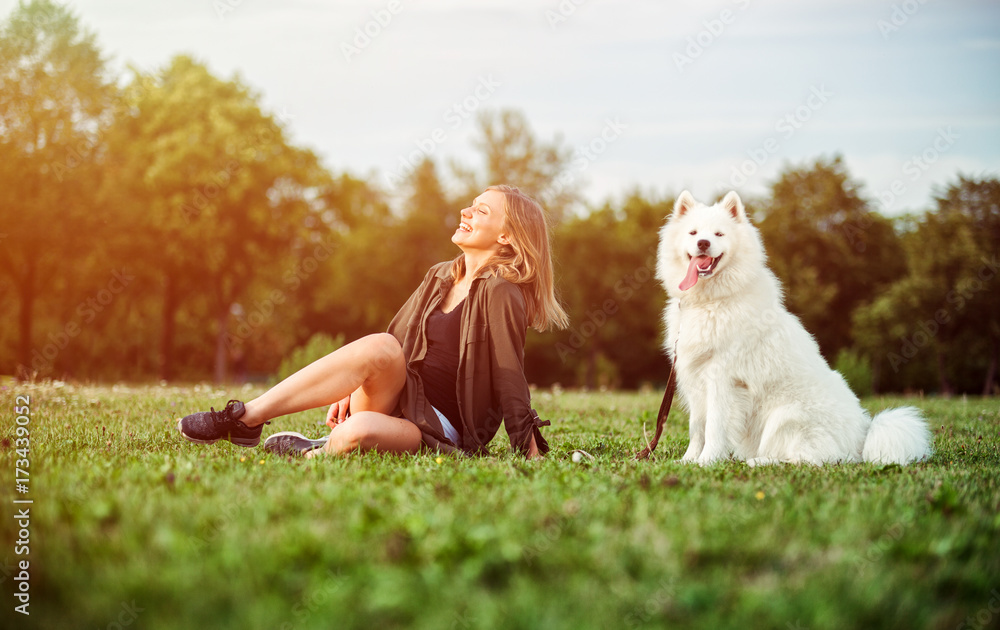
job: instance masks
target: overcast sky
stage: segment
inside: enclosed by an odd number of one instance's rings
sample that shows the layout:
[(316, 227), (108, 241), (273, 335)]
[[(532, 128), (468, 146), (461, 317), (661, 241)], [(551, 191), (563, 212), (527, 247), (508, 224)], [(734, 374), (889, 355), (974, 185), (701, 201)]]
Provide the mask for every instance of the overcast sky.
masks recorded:
[[(237, 75), (262, 95), (265, 107), (284, 116), (295, 143), (314, 149), (331, 169), (371, 177), (385, 187), (422, 148), (440, 159), (471, 160), (472, 108), (514, 108), (523, 111), (539, 139), (560, 137), (577, 152), (571, 171), (586, 200), (596, 203), (638, 187), (646, 193), (675, 194), (686, 188), (705, 200), (732, 187), (748, 196), (763, 194), (781, 168), (840, 153), (866, 193), (887, 214), (930, 207), (933, 188), (954, 181), (957, 172), (978, 176), (1000, 174), (1000, 3), (993, 1), (898, 0), (830, 1), (497, 0), (478, 2), (451, 0), (340, 2), (328, 0), (173, 0), (169, 2), (68, 1), (116, 69), (132, 64), (146, 71), (162, 68), (174, 54), (187, 53), (206, 63), (222, 79)], [(0, 14), (8, 15), (16, 3), (0, 0)]]

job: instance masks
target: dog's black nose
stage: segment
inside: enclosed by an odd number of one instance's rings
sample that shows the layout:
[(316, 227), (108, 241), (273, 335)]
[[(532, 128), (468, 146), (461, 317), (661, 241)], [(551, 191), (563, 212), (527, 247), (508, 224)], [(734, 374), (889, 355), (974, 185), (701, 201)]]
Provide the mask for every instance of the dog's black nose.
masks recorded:
[(705, 239), (700, 239), (697, 244), (700, 251), (704, 251), (708, 250), (711, 245), (710, 241)]

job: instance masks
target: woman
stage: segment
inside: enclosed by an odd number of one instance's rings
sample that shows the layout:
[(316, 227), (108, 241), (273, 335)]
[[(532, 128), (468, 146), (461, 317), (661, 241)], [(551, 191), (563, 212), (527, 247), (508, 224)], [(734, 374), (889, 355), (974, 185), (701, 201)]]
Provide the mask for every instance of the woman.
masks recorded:
[(278, 453), (339, 454), (370, 450), (393, 453), (415, 453), (424, 445), (446, 451), (483, 452), (503, 421), (513, 449), (533, 458), (549, 450), (537, 427), (546, 425), (530, 407), (530, 395), (522, 364), (526, 326), (542, 331), (553, 325), (564, 329), (569, 319), (555, 297), (547, 229), (542, 209), (533, 199), (511, 186), (490, 186), (461, 213), (460, 223), (451, 240), (463, 251), (455, 260), (435, 265), (393, 319), (387, 333), (367, 336), (347, 345), (295, 373), (259, 397), (245, 404), (232, 399), (224, 410), (195, 413), (179, 420), (178, 428), (187, 440), (207, 444), (225, 438), (240, 446), (257, 446), (263, 425), (275, 417), (331, 404), (326, 418), (332, 433), (322, 440), (310, 440), (298, 433), (282, 432), (269, 437), (264, 448)]

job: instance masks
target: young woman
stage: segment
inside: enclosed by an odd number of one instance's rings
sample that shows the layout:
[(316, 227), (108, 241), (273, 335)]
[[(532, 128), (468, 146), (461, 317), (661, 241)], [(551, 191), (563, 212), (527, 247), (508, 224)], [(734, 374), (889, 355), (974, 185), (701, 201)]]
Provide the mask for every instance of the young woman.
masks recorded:
[(333, 429), (327, 438), (313, 441), (297, 433), (281, 432), (266, 439), (265, 448), (278, 453), (339, 454), (375, 449), (380, 452), (414, 453), (423, 445), (443, 451), (483, 452), (503, 421), (513, 448), (531, 458), (546, 453), (549, 447), (537, 427), (548, 425), (531, 409), (529, 389), (524, 375), (523, 354), (527, 326), (543, 331), (552, 326), (564, 328), (569, 319), (555, 297), (547, 228), (541, 207), (528, 196), (511, 186), (490, 186), (461, 212), (459, 225), (451, 239), (463, 252), (455, 259), (434, 266), (391, 322), (387, 333), (366, 336), (343, 347), (295, 373), (259, 397), (245, 404), (232, 399), (223, 410), (195, 413), (179, 420), (178, 429), (187, 440), (209, 444), (224, 438), (247, 448), (259, 444), (263, 424), (280, 416), (330, 404), (326, 423)]

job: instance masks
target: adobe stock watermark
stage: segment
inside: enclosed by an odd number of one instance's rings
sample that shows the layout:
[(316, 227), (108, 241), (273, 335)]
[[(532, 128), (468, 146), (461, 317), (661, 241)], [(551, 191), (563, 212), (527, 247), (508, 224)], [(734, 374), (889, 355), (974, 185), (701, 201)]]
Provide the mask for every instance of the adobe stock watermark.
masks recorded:
[[(891, 211), (899, 197), (906, 193), (911, 185), (921, 179), (940, 158), (951, 149), (960, 137), (958, 133), (954, 131), (952, 126), (939, 128), (934, 138), (921, 152), (912, 155), (902, 166), (902, 177), (895, 178), (887, 187), (875, 192), (875, 198), (885, 212)], [(859, 253), (865, 253), (866, 245), (863, 235), (873, 224), (870, 213), (857, 220), (846, 223), (841, 228), (845, 235), (849, 244)]]
[(991, 627), (1000, 612), (1000, 592), (996, 587), (990, 591), (991, 598), (984, 607), (972, 615), (968, 616), (960, 625), (956, 627), (956, 630), (984, 630)]
[(525, 562), (530, 565), (535, 558), (544, 554), (563, 536), (570, 523), (574, 520), (579, 511), (579, 503), (574, 499), (569, 499), (564, 504), (558, 516), (539, 531), (532, 538), (532, 544), (524, 549), (523, 554)]
[(210, 204), (227, 188), (236, 174), (243, 168), (238, 160), (229, 160), (224, 167), (212, 173), (207, 183), (197, 186), (192, 190), (189, 202), (182, 204), (181, 211), (185, 219), (189, 224), (200, 217), (202, 213), (208, 209)]
[(65, 159), (53, 162), (49, 165), (58, 182), (63, 182), (67, 174), (71, 171), (89, 160), (89, 157), (104, 139), (104, 131), (99, 128), (94, 135), (85, 137), (80, 140), (66, 149)]
[(119, 295), (125, 291), (135, 279), (126, 265), (119, 270), (113, 270), (111, 278), (105, 285), (94, 294), (78, 304), (74, 312), (76, 316), (64, 325), (62, 329), (47, 335), (48, 342), (40, 349), (32, 350), (32, 369), (40, 373), (51, 369), (60, 352), (68, 346), (71, 340), (79, 336), (84, 326), (93, 322), (115, 299)]
[(386, 174), (386, 185), (394, 189), (404, 182), (407, 176), (425, 159), (433, 155), (437, 148), (448, 140), (449, 132), (458, 129), (477, 112), (484, 102), (488, 101), (502, 84), (491, 75), (480, 76), (474, 89), (462, 100), (454, 102), (443, 112), (442, 119), (445, 125), (434, 128), (428, 136), (414, 140), (416, 148), (405, 155), (398, 156), (399, 170)]
[(120, 604), (121, 611), (117, 614), (116, 620), (111, 622), (106, 626), (107, 630), (121, 630), (126, 627), (130, 626), (138, 620), (140, 614), (146, 610), (137, 606), (134, 599), (129, 602), (122, 601)]
[(563, 364), (587, 344), (610, 319), (620, 311), (620, 302), (628, 302), (644, 284), (655, 278), (657, 247), (653, 246), (649, 250), (643, 264), (618, 279), (613, 288), (615, 298), (606, 298), (600, 305), (593, 305), (587, 311), (583, 322), (578, 326), (569, 328), (570, 336), (566, 343), (558, 342), (555, 347), (560, 360)]
[(229, 14), (233, 12), (243, 4), (244, 0), (213, 0), (212, 7), (217, 17), (221, 21)]
[(371, 18), (359, 26), (355, 27), (354, 36), (350, 41), (341, 41), (340, 48), (347, 62), (351, 62), (353, 58), (359, 55), (372, 44), (375, 39), (379, 37), (403, 8), (402, 0), (389, 0), (385, 7), (371, 12)]
[[(84, 136), (64, 149), (63, 158), (54, 160), (47, 164), (48, 168), (53, 172), (58, 182), (63, 182), (69, 173), (84, 163), (89, 162), (94, 152), (105, 140), (105, 129), (98, 126), (93, 134)], [(148, 82), (138, 81), (129, 88), (124, 97), (115, 100), (111, 110), (110, 120), (118, 120), (130, 116), (131, 110), (136, 107), (140, 100), (148, 94), (151, 88)]]
[(888, 20), (880, 19), (875, 23), (884, 40), (888, 41), (890, 37), (908, 23), (911, 18), (918, 13), (922, 6), (928, 2), (928, 0), (904, 0), (899, 4), (893, 4), (891, 10)]
[(894, 545), (901, 540), (906, 530), (913, 523), (913, 517), (909, 515), (907, 519), (893, 523), (886, 530), (877, 540), (873, 541), (864, 554), (856, 557), (854, 561), (856, 570), (859, 575), (863, 575), (874, 565), (883, 561), (886, 553), (892, 549)]
[(921, 321), (918, 326), (918, 330), (911, 335), (902, 337), (899, 352), (891, 352), (886, 356), (895, 374), (899, 369), (915, 358), (922, 349), (930, 345), (941, 329), (951, 321), (952, 315), (962, 312), (968, 302), (977, 294), (987, 289), (989, 285), (996, 277), (1000, 264), (996, 254), (992, 254), (991, 259), (981, 258), (983, 264), (977, 271), (975, 277), (960, 286), (949, 291), (945, 299), (947, 305), (953, 306), (953, 311), (943, 306), (936, 311), (932, 318)]
[(285, 272), (282, 278), (284, 289), (276, 288), (261, 299), (255, 299), (248, 310), (237, 304), (233, 309), (237, 319), (237, 325), (232, 333), (225, 333), (224, 342), (229, 351), (238, 350), (263, 326), (272, 319), (278, 306), (284, 304), (288, 298), (287, 292), (295, 293), (307, 279), (315, 273), (334, 251), (333, 242), (323, 242), (314, 246), (310, 255), (297, 262)]
[(660, 616), (664, 610), (672, 605), (677, 595), (677, 577), (660, 580), (657, 589), (650, 598), (645, 601), (643, 605), (629, 613), (625, 618), (625, 625), (629, 628), (645, 627), (655, 617)]
[(562, 0), (552, 9), (545, 10), (545, 17), (551, 29), (554, 30), (561, 24), (565, 23), (570, 17), (574, 15), (579, 7), (587, 3), (589, 0)]
[[(199, 552), (203, 552), (211, 548), (213, 542), (223, 533), (229, 531), (233, 522), (243, 515), (242, 505), (232, 504), (223, 504), (215, 511), (199, 535), (193, 535), (187, 539), (192, 548)], [(170, 477), (170, 483), (173, 484), (173, 477)]]
[(585, 144), (576, 148), (574, 152), (569, 166), (557, 175), (546, 189), (539, 197), (543, 204), (549, 204), (568, 186), (575, 182), (578, 174), (585, 171), (620, 137), (627, 126), (617, 118), (605, 118), (605, 125), (598, 134)]
[[(802, 104), (787, 112), (775, 121), (774, 129), (785, 142), (790, 139), (826, 105), (835, 94), (827, 90), (824, 84), (810, 86), (808, 95)], [(747, 150), (748, 159), (733, 167), (728, 185), (729, 189), (743, 187), (781, 148), (781, 142), (777, 136), (769, 136), (758, 146)], [(727, 184), (720, 181), (715, 184), (720, 188), (726, 188)]]
[[(703, 20), (702, 24), (704, 28), (694, 35), (687, 37), (683, 52), (675, 52), (672, 58), (679, 72), (683, 72), (686, 66), (693, 64), (695, 59), (699, 58), (725, 32), (726, 28), (736, 22), (737, 14), (731, 9), (725, 8), (714, 18)], [(734, 0), (734, 4), (742, 11), (750, 7), (750, 0)]]
[(336, 571), (328, 570), (325, 581), (322, 586), (303, 595), (299, 602), (291, 610), (293, 619), (280, 625), (280, 630), (293, 630), (304, 625), (311, 625), (312, 615), (330, 600), (347, 582), (347, 578), (343, 576), (339, 567)]
[(908, 191), (909, 185), (916, 182), (946, 153), (954, 146), (960, 135), (950, 126), (938, 129), (934, 138), (920, 153), (912, 155), (903, 165), (902, 170), (903, 177), (897, 178), (890, 183), (888, 187), (876, 193), (876, 197), (885, 210), (891, 210), (897, 199)]
[[(195, 186), (192, 190), (188, 201), (181, 204), (180, 211), (188, 224), (196, 220), (209, 208), (211, 203), (222, 194), (231, 183), (242, 168), (241, 161), (234, 159), (226, 161), (220, 168), (209, 174), (208, 182)], [(254, 153), (249, 159), (254, 159), (260, 146), (274, 141), (276, 134), (272, 129), (266, 127), (259, 131), (243, 137), (236, 151), (237, 156), (250, 152)], [(295, 118), (284, 109), (275, 116), (284, 125)]]

